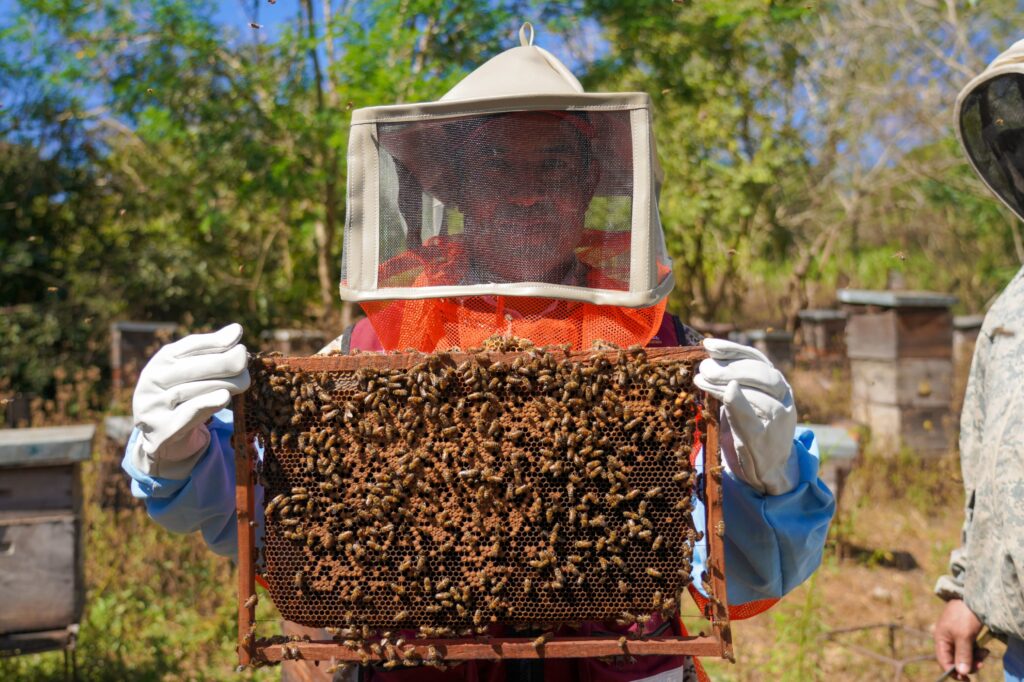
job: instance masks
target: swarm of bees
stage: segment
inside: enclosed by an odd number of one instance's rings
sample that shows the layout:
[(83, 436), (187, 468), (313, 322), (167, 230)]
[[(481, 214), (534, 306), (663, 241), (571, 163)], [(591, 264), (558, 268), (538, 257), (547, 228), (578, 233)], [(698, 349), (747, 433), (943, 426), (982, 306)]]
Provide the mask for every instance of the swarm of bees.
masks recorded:
[[(696, 532), (690, 515), (697, 478), (690, 455), (700, 443), (700, 408), (692, 383), (692, 360), (650, 359), (642, 348), (573, 354), (564, 349), (490, 347), (474, 354), (411, 355), (403, 368), (386, 368), (371, 358), (358, 370), (304, 371), (285, 358), (255, 355), (250, 360), (251, 387), (245, 398), (245, 438), (255, 438), (263, 455), (256, 474), (264, 489), (261, 570), (281, 616), (304, 625), (333, 628), (337, 639), (358, 646), (384, 631), (414, 631), (418, 637), (441, 638), (485, 634), (496, 625), (547, 632), (561, 625), (596, 620), (630, 624), (677, 612), (680, 593), (689, 582)], [(401, 647), (393, 647), (388, 659), (409, 666)]]

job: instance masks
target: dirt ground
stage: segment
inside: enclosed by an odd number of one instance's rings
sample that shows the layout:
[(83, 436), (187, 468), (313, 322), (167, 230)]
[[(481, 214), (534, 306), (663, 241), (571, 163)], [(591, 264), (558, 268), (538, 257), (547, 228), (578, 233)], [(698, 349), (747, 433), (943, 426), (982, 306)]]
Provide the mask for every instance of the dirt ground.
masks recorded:
[[(737, 664), (720, 661), (705, 662), (714, 680), (934, 680), (941, 672), (932, 656), (931, 629), (944, 604), (931, 593), (937, 577), (945, 571), (948, 555), (958, 537), (962, 516), (962, 495), (955, 456), (937, 460), (919, 460), (908, 452), (894, 459), (866, 459), (848, 480), (823, 564), (814, 577), (765, 614), (733, 624)], [(991, 644), (992, 653), (977, 679), (987, 681), (1002, 680), (1001, 643)], [(879, 660), (841, 644), (852, 644), (882, 656), (905, 661), (923, 656), (925, 660), (906, 663), (901, 676), (896, 665)], [(860, 631), (835, 632), (846, 628), (866, 628)]]

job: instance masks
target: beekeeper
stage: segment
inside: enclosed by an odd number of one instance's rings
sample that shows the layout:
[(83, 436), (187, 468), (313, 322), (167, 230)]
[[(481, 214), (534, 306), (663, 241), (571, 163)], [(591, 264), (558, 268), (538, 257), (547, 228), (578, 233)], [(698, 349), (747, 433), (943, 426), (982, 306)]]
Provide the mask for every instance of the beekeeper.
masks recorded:
[[(664, 310), (673, 281), (657, 209), (660, 174), (652, 134), (649, 98), (639, 93), (586, 93), (564, 64), (532, 42), (532, 29), (524, 25), (522, 45), (502, 53), (475, 70), (438, 102), (368, 108), (354, 111), (348, 157), (348, 202), (341, 282), (342, 299), (359, 302), (368, 316), (334, 343), (335, 350), (435, 350), (475, 347), (495, 334), (587, 350), (597, 344), (692, 345), (701, 339)], [(784, 377), (758, 350), (711, 338), (703, 342), (711, 358), (701, 363), (696, 385), (722, 401), (722, 449), (728, 470), (723, 482), (728, 598), (733, 619), (759, 613), (806, 579), (817, 568), (834, 506), (832, 495), (818, 478), (816, 449), (810, 432), (797, 435), (793, 395)], [(173, 531), (202, 533), (214, 552), (235, 555), (234, 476), (229, 399), (249, 386), (241, 326), (231, 325), (215, 333), (191, 335), (160, 350), (141, 373), (133, 404), (136, 427), (123, 460), (136, 496), (144, 498), (152, 518)], [(692, 660), (655, 656), (617, 665), (593, 660), (544, 662), (549, 679), (673, 680), (696, 674)], [(484, 679), (502, 672), (499, 663), (456, 666), (444, 679)], [(372, 679), (434, 679), (436, 670), (374, 671)], [(700, 548), (692, 565), (698, 586), (706, 554)], [(650, 631), (678, 630), (680, 624), (651, 620)], [(585, 632), (603, 632), (603, 624), (584, 624)], [(693, 516), (702, 525), (703, 508)]]
[[(974, 651), (975, 638), (984, 624), (1008, 641), (1003, 661), (1006, 680), (1024, 680), (1024, 393), (1021, 389), (1024, 358), (1024, 269), (1020, 270), (985, 315), (975, 350), (961, 416), (960, 454), (965, 491), (965, 516), (960, 546), (951, 553), (949, 572), (938, 580), (935, 593), (948, 602), (934, 629), (937, 662), (945, 669), (955, 665), (958, 679), (966, 679), (979, 663)], [(959, 93), (955, 113), (959, 140), (976, 172), (990, 189), (1018, 218), (1024, 218), (1024, 41), (1019, 41), (995, 60)]]

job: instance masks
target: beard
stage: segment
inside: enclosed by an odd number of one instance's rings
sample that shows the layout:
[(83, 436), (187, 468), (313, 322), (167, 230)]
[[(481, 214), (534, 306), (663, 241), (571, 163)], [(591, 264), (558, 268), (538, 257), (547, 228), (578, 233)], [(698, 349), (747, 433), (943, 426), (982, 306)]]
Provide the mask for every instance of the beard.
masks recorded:
[(506, 223), (493, 223), (485, 230), (472, 232), (467, 245), (474, 268), (479, 275), (490, 281), (503, 283), (514, 282), (541, 282), (561, 285), (579, 264), (576, 254), (579, 238), (578, 233), (551, 219), (541, 221)]

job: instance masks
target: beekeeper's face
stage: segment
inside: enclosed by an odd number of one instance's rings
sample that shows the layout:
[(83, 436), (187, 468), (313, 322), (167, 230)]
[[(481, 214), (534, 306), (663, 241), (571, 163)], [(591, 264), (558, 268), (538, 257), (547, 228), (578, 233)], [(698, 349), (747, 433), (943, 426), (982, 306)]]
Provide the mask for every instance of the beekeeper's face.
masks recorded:
[(980, 174), (995, 192), (1020, 216), (1024, 216), (1024, 74), (1014, 72), (1000, 75), (982, 82), (964, 95), (960, 105), (960, 132), (964, 147)]
[(461, 151), (462, 168), (466, 171), (460, 203), (465, 219), (466, 246), (473, 262), (502, 281), (529, 281), (560, 282), (575, 264), (575, 248), (580, 244), (586, 211), (594, 192), (598, 171), (590, 155), (589, 143), (572, 122), (550, 114), (523, 112), (494, 117), (473, 132)]

